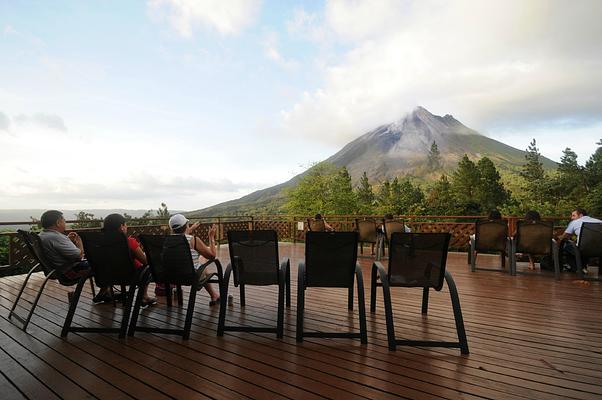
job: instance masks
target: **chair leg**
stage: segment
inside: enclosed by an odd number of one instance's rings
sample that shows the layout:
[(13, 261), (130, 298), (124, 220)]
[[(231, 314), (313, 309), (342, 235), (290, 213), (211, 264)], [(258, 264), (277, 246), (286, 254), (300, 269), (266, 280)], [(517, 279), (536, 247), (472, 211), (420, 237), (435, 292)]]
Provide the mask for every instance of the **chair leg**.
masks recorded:
[(218, 323), (217, 336), (220, 337), (224, 334), (226, 308), (226, 303), (228, 295), (229, 285), (230, 276), (232, 271), (232, 267), (229, 263), (224, 273), (223, 282), (223, 289), (220, 290), (220, 306)]
[(576, 273), (578, 278), (580, 279), (584, 279), (583, 268), (583, 262), (582, 258), (581, 253), (578, 247), (575, 244), (574, 249), (576, 264)]
[(396, 351), (396, 341), (394, 327), (392, 307), (391, 301), (390, 288), (388, 282), (384, 279), (381, 273), (381, 277), (383, 292), (383, 300), (384, 304), (386, 321), (387, 335), (388, 347), (390, 351)]
[(470, 248), (471, 256), (470, 255), (471, 261), (471, 271), (474, 272), (476, 271), (476, 263), (477, 253), (475, 248), (476, 246), (476, 241), (475, 239), (471, 239), (471, 244)]
[(360, 324), (360, 338), (362, 344), (367, 344), (367, 330), (366, 315), (365, 304), (364, 291), (362, 271), (359, 265), (356, 268), (356, 277), (358, 289), (358, 304)]
[(370, 304), (370, 312), (373, 313), (376, 311), (376, 304), (377, 272), (377, 266), (373, 264), (371, 274), (371, 283)]
[(69, 305), (69, 309), (61, 332), (61, 337), (66, 337), (68, 334), (77, 305), (84, 285), (87, 279), (87, 277), (80, 279), (77, 285), (73, 296)]
[(132, 313), (128, 332), (128, 336), (134, 336), (137, 325), (137, 321), (139, 316), (142, 300), (144, 295), (143, 290), (138, 290), (138, 291)]
[(183, 307), (183, 293), (182, 286), (178, 284), (176, 287), (176, 293), (178, 304), (179, 307)]
[(290, 309), (291, 303), (291, 295), (290, 288), (291, 290), (290, 275), (290, 261), (288, 261), (286, 267), (286, 274), (285, 278), (286, 292), (286, 307)]
[(168, 283), (165, 283), (165, 288), (166, 302), (168, 307), (172, 307), (173, 303), (173, 300), (172, 295), (173, 297), (172, 289), (172, 285)]
[(457, 333), (461, 351), (462, 354), (469, 354), (469, 350), (468, 345), (459, 298), (456, 286), (452, 276), (449, 271), (445, 271), (445, 279), (447, 283), (450, 293), (454, 315)]
[(127, 293), (126, 287), (125, 285), (121, 285), (120, 288), (122, 296), (122, 305), (125, 306), (126, 306), (127, 301), (130, 300), (126, 297), (128, 296)]
[(195, 306), (196, 295), (198, 291), (198, 287), (195, 283), (195, 285), (191, 286), (188, 305), (183, 333), (183, 339), (188, 341), (190, 334), (191, 326), (194, 308)]
[(423, 290), (422, 307), (422, 311), (421, 309), (422, 314), (427, 314), (428, 310), (429, 294), (429, 289), (428, 287), (424, 287)]
[(24, 323), (23, 324), (22, 330), (25, 331), (27, 327), (36, 308), (42, 293), (47, 283), (52, 277), (54, 274), (54, 269), (44, 280), (40, 288), (39, 289), (35, 299), (27, 316)]
[(240, 283), (239, 285), (240, 295), (240, 303), (241, 307), (245, 307), (246, 303), (245, 298), (245, 289), (244, 284)]
[[(10, 310), (9, 313), (8, 318), (10, 319), (14, 313), (14, 312), (28, 282), (30, 278), (33, 273), (37, 268), (40, 264), (36, 264), (35, 266), (31, 268), (21, 286), (20, 290), (15, 299), (13, 305)], [(51, 274), (54, 273), (54, 269), (51, 273)]]
[(511, 244), (510, 265), (510, 272), (511, 276), (516, 276), (517, 272), (516, 251), (517, 244), (515, 239), (511, 240)]
[(90, 285), (91, 289), (92, 297), (94, 298), (96, 296), (96, 292), (94, 282), (93, 277), (90, 277), (89, 280)]
[(305, 282), (304, 284), (305, 267), (302, 262), (299, 264), (298, 275), (297, 302), (297, 309), (296, 332), (296, 342), (303, 342), (304, 309), (305, 295)]
[(284, 314), (285, 292), (285, 271), (281, 271), (279, 277), (278, 303), (277, 328), (277, 338), (283, 338)]
[(348, 310), (351, 311), (353, 310), (353, 305), (354, 291), (354, 287), (353, 282), (348, 289)]
[[(124, 338), (126, 335), (131, 312), (135, 294), (136, 292), (137, 285), (131, 284), (129, 289), (127, 293), (127, 298), (122, 312), (123, 312), (122, 318), (119, 335), (119, 338)], [(141, 286), (139, 289), (140, 293), (142, 291)]]
[(552, 246), (553, 254), (553, 259), (555, 271), (555, 277), (558, 281), (560, 278), (560, 265), (559, 252), (559, 248), (556, 242), (554, 241)]

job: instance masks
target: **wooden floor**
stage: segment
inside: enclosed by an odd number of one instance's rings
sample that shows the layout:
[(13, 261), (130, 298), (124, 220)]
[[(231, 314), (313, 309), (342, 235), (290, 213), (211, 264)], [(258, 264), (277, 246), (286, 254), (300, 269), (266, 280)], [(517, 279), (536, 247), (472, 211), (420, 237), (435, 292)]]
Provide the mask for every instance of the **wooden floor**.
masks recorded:
[[(222, 339), (216, 336), (218, 307), (209, 308), (205, 291), (198, 296), (190, 341), (168, 335), (137, 333), (135, 338), (119, 340), (115, 334), (69, 334), (67, 339), (60, 339), (60, 328), (67, 310), (66, 289), (55, 283), (48, 285), (26, 334), (8, 321), (6, 316), (24, 276), (0, 278), (0, 399), (104, 398), (109, 399), (215, 398), (306, 399), (330, 398), (343, 399), (433, 398), (550, 399), (602, 399), (602, 287), (600, 283), (582, 284), (566, 273), (561, 282), (547, 276), (511, 276), (497, 272), (468, 272), (465, 253), (450, 254), (448, 266), (457, 282), (471, 354), (463, 357), (457, 349), (398, 348), (396, 352), (388, 352), (381, 291), (376, 314), (368, 315), (368, 345), (361, 345), (359, 340), (307, 338), (300, 346), (295, 341), (296, 265), (303, 256), (303, 244), (281, 244), (281, 256), (291, 256), (293, 305), (285, 314), (285, 339), (277, 340), (273, 334), (227, 333)], [(420, 314), (421, 290), (393, 288), (393, 297), (396, 329), (399, 337), (455, 340), (454, 322), (447, 288), (432, 294), (428, 317)], [(344, 330), (358, 325), (357, 317), (346, 310), (346, 291), (339, 289), (307, 289), (306, 328), (313, 330)], [(275, 288), (248, 287), (246, 309), (241, 313), (236, 290), (234, 294), (234, 306), (228, 308), (227, 319), (229, 324), (249, 323), (275, 325)], [(92, 305), (90, 292), (86, 292), (78, 307), (74, 323), (85, 326), (105, 325), (118, 319), (121, 310), (110, 305)], [(183, 311), (176, 307), (168, 310), (163, 301), (145, 312), (142, 321), (155, 324), (182, 325)], [(365, 294), (369, 294), (370, 259), (361, 259), (364, 268)], [(498, 258), (479, 255), (478, 264), (494, 266)], [(221, 246), (220, 259), (227, 260), (227, 246)], [(37, 287), (43, 278), (38, 274), (30, 286)], [(34, 290), (26, 290), (26, 298), (31, 301)]]

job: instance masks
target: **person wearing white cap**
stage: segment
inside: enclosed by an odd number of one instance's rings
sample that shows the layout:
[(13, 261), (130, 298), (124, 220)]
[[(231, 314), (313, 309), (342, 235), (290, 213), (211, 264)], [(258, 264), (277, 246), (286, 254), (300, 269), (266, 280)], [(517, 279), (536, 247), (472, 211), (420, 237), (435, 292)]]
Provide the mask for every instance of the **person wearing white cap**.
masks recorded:
[[(200, 255), (206, 259), (211, 260), (215, 258), (217, 254), (215, 238), (216, 230), (216, 226), (212, 225), (208, 232), (208, 246), (198, 237), (191, 234), (199, 227), (200, 223), (189, 224), (189, 220), (181, 214), (175, 214), (169, 218), (169, 226), (174, 234), (181, 234), (185, 235), (189, 243), (195, 268), (201, 264)], [(211, 284), (205, 283), (203, 286), (207, 291), (211, 297), (210, 306), (219, 304), (219, 295), (213, 288)], [(206, 269), (201, 273), (201, 280), (206, 280), (208, 273)]]

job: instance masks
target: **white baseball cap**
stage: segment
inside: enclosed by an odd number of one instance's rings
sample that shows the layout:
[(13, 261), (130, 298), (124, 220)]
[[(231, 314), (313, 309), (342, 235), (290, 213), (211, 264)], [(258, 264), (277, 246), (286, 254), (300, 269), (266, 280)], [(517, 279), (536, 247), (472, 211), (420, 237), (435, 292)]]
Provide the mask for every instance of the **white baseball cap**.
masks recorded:
[(175, 230), (180, 228), (186, 225), (189, 221), (188, 219), (181, 214), (176, 214), (172, 216), (171, 216), (169, 220), (169, 225), (172, 230)]

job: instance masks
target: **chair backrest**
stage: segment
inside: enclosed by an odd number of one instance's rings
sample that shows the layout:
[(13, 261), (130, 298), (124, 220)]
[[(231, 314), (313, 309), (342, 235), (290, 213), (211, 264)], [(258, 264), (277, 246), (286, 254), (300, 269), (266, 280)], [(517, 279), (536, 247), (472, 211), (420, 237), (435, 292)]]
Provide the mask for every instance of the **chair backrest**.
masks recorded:
[(505, 221), (493, 220), (482, 220), (476, 222), (475, 233), (475, 249), (478, 251), (505, 251), (507, 246), (508, 234), (508, 226)]
[(164, 267), (162, 257), (164, 244), (166, 236), (164, 235), (149, 235), (141, 234), (139, 237), (147, 259), (149, 267), (155, 283), (169, 283), (169, 277), (168, 272)]
[(578, 247), (582, 255), (586, 257), (602, 257), (602, 223), (583, 222), (580, 232)]
[(377, 225), (375, 219), (370, 219), (360, 220), (356, 219), (356, 226), (358, 233), (358, 240), (361, 242), (376, 243), (377, 239)]
[(384, 220), (383, 223), (384, 231), (387, 242), (389, 242), (391, 239), (392, 234), (397, 232), (401, 233), (405, 232), (405, 226), (403, 220)]
[(232, 264), (236, 266), (238, 274), (234, 277), (242, 284), (259, 285), (270, 285), (278, 283), (279, 265), (277, 232), (273, 230), (247, 230), (243, 231), (228, 231), (228, 237), (229, 251)]
[(350, 287), (354, 282), (354, 276), (357, 259), (358, 232), (315, 232), (311, 231), (306, 233), (305, 250), (306, 276), (306, 286), (321, 287)]
[(169, 283), (184, 285), (192, 285), (196, 278), (196, 273), (188, 239), (183, 234), (166, 235), (163, 246), (162, 261), (163, 267), (166, 273), (166, 277)]
[(322, 232), (326, 231), (325, 223), (323, 219), (318, 219), (318, 220), (310, 218), (309, 220), (308, 218), (308, 229), (309, 231), (318, 232)]
[(552, 250), (553, 226), (553, 222), (549, 221), (518, 221), (517, 226), (517, 232), (515, 236), (516, 246), (516, 251), (518, 252), (539, 255), (551, 254)]
[(416, 287), (427, 287), (441, 290), (445, 273), (449, 242), (451, 237), (450, 233), (404, 233), (396, 232), (391, 235), (388, 271), (388, 279), (391, 286)]
[(122, 232), (81, 232), (80, 236), (83, 242), (85, 255), (94, 273), (94, 278), (97, 286), (102, 287), (114, 285), (129, 285), (137, 282), (137, 274), (126, 237)]
[(19, 237), (26, 245), (29, 251), (34, 258), (37, 263), (39, 263), (42, 270), (45, 276), (47, 276), (53, 270), (52, 265), (47, 259), (45, 255), (41, 241), (37, 233), (33, 232), (29, 232), (22, 230), (16, 230)]

